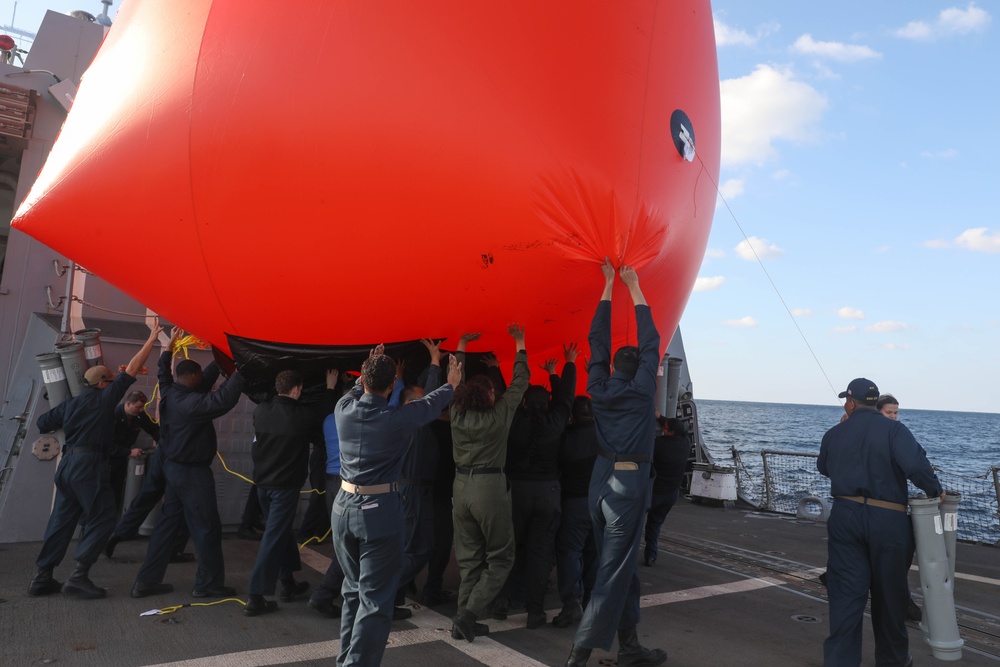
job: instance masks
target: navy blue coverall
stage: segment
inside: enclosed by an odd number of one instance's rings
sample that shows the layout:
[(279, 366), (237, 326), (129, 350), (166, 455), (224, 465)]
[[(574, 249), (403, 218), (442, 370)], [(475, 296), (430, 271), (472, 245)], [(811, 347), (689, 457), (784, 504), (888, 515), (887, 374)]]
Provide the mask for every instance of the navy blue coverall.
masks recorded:
[(166, 571), (177, 531), (182, 520), (186, 521), (198, 554), (198, 563), (194, 591), (201, 592), (219, 591), (224, 587), (225, 570), (221, 544), (221, 523), (218, 511), (214, 476), (210, 466), (217, 453), (217, 442), (213, 420), (229, 412), (239, 400), (244, 383), (243, 377), (236, 372), (215, 391), (204, 391), (204, 383), (194, 390), (174, 381), (171, 370), (171, 353), (165, 350), (158, 360), (158, 379), (161, 393), (160, 414), (162, 467), (166, 485), (163, 509), (149, 542), (145, 560), (137, 575), (136, 582), (140, 584), (161, 584)]
[[(335, 500), (331, 519), (336, 555), (345, 575), (342, 591), (341, 650), (336, 661), (338, 665), (380, 665), (390, 630), (394, 600), (403, 563), (403, 546), (405, 523), (400, 495), (397, 490), (374, 494), (355, 494), (341, 488)], [(344, 481), (361, 486), (395, 485), (399, 480), (409, 432), (434, 420), (453, 399), (453, 387), (447, 384), (422, 398), (399, 407), (390, 407), (385, 397), (366, 393), (360, 385), (354, 386), (338, 403), (334, 414), (340, 443), (341, 473)]]
[[(906, 426), (884, 416), (874, 409), (858, 406), (847, 420), (833, 427), (824, 435), (817, 464), (819, 472), (830, 478), (834, 504), (828, 523), (828, 566), (827, 579), (830, 614), (830, 635), (824, 644), (824, 666), (829, 667), (857, 667), (862, 661), (862, 627), (869, 590), (871, 594), (871, 614), (876, 646), (876, 664), (881, 666), (903, 666), (909, 655), (905, 613), (909, 598), (907, 576), (914, 547), (912, 525), (906, 512), (908, 479), (932, 498), (943, 492), (923, 449)], [(901, 505), (898, 510), (852, 501), (844, 497), (882, 500)]]
[(36, 422), (38, 429), (44, 433), (64, 429), (66, 443), (63, 456), (55, 473), (56, 499), (46, 528), (43, 545), (35, 564), (40, 569), (52, 569), (62, 561), (78, 524), (83, 518), (83, 529), (73, 557), (81, 565), (90, 566), (96, 562), (115, 526), (115, 497), (110, 485), (109, 455), (114, 435), (114, 409), (136, 379), (122, 371), (104, 390), (87, 386), (79, 396), (67, 400), (41, 415)]
[(647, 305), (635, 305), (640, 364), (634, 377), (620, 371), (611, 372), (611, 301), (602, 299), (597, 308), (588, 338), (591, 354), (587, 387), (592, 399), (599, 450), (592, 474), (589, 492), (589, 501), (600, 565), (591, 598), (575, 636), (574, 645), (581, 648), (610, 650), (617, 630), (635, 627), (639, 620), (639, 582), (637, 570), (637, 556), (650, 494), (650, 470), (656, 423), (654, 402), (660, 340)]

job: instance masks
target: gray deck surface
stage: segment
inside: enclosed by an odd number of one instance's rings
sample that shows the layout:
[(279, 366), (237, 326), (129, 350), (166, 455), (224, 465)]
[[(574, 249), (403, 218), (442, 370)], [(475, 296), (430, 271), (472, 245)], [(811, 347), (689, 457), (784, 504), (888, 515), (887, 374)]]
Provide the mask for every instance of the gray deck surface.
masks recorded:
[[(825, 526), (788, 517), (680, 502), (666, 520), (659, 562), (652, 568), (640, 566), (644, 608), (639, 630), (644, 645), (668, 649), (670, 666), (764, 666), (803, 667), (822, 664), (822, 643), (828, 630), (825, 592), (815, 579), (826, 561)], [(174, 594), (135, 600), (127, 596), (146, 546), (145, 540), (120, 543), (113, 562), (103, 558), (92, 570), (93, 581), (109, 588), (109, 598), (96, 601), (71, 600), (59, 595), (35, 599), (26, 595), (39, 543), (0, 545), (0, 629), (4, 635), (0, 665), (148, 665), (177, 663), (200, 667), (266, 665), (332, 665), (338, 648), (339, 622), (316, 615), (303, 600), (282, 604), (278, 613), (248, 619), (237, 602), (186, 608), (166, 616), (139, 617), (149, 609), (190, 602), (195, 564), (171, 565), (165, 580), (175, 586)], [(525, 629), (523, 613), (502, 621), (487, 620), (493, 633), (472, 643), (452, 641), (449, 633), (454, 604), (430, 609), (411, 603), (415, 612), (411, 620), (394, 623), (383, 664), (389, 666), (562, 665), (572, 643), (573, 629)], [(961, 665), (1000, 665), (1000, 550), (994, 547), (961, 544), (956, 594), (965, 645)], [(228, 582), (244, 597), (258, 544), (227, 535), (224, 540)], [(915, 623), (910, 625), (910, 646), (916, 665), (938, 665)], [(330, 544), (304, 549), (304, 560), (321, 570), (333, 551)], [(871, 625), (866, 622), (864, 665), (874, 665)], [(614, 665), (615, 654), (595, 651), (589, 665)], [(306, 564), (300, 577), (317, 585), (322, 574)], [(55, 575), (63, 581), (73, 565), (68, 557)], [(457, 588), (457, 573), (452, 567), (446, 578), (446, 587)], [(918, 573), (910, 572), (915, 599), (920, 602)], [(546, 601), (553, 612), (560, 606), (553, 592)]]

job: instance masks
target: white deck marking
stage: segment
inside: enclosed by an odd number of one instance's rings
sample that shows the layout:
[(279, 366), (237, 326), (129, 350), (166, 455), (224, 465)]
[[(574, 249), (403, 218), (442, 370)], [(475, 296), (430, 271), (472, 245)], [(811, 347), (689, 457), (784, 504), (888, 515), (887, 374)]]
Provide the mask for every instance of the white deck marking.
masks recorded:
[[(408, 620), (415, 628), (391, 632), (386, 648), (411, 646), (437, 641), (447, 641), (452, 648), (491, 667), (545, 667), (541, 663), (488, 637), (479, 637), (472, 643), (450, 638), (451, 619), (428, 608), (414, 605), (413, 616)], [(147, 667), (259, 667), (336, 658), (340, 648), (339, 640), (328, 641), (245, 651), (145, 666)], [(640, 604), (644, 608), (729, 594), (743, 593), (789, 583), (784, 580), (767, 577), (745, 579), (727, 583), (641, 597)], [(493, 633), (525, 628), (526, 613), (510, 615), (506, 621), (486, 620)], [(308, 548), (300, 551), (302, 563), (323, 574), (332, 560), (318, 552)], [(814, 576), (824, 569), (816, 568), (791, 575), (802, 577)], [(555, 609), (548, 612), (550, 616), (559, 611)]]
[[(982, 576), (962, 573), (957, 571), (955, 574), (955, 578), (965, 580), (991, 585), (1000, 586), (1000, 580)], [(919, 571), (919, 566), (913, 564), (910, 569), (914, 571)]]

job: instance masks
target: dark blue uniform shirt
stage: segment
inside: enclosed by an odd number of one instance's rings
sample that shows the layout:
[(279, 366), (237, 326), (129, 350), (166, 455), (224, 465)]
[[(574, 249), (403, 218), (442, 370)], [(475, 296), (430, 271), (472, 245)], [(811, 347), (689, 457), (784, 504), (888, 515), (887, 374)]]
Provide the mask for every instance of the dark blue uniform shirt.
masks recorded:
[[(602, 300), (598, 306), (588, 339), (591, 353), (587, 389), (591, 396), (596, 422), (596, 432), (599, 446), (607, 452), (651, 457), (656, 431), (654, 399), (659, 361), (660, 338), (652, 319), (648, 305), (635, 306), (640, 362), (634, 378), (620, 371), (610, 372), (611, 352), (611, 302)], [(612, 461), (598, 456), (597, 466), (603, 466), (602, 461), (610, 465)]]
[(158, 379), (161, 393), (160, 414), (161, 439), (160, 445), (166, 458), (177, 463), (188, 465), (209, 465), (217, 454), (217, 441), (213, 420), (225, 414), (235, 406), (239, 399), (244, 383), (242, 376), (235, 372), (217, 391), (205, 391), (205, 382), (199, 389), (192, 389), (174, 382), (171, 370), (171, 353), (164, 351), (158, 360)]
[(124, 396), (128, 388), (137, 380), (122, 371), (104, 390), (87, 386), (79, 396), (67, 400), (39, 416), (35, 424), (42, 433), (52, 432), (63, 427), (67, 451), (77, 447), (88, 447), (105, 454), (110, 454), (115, 431), (114, 408)]
[(364, 486), (395, 482), (399, 480), (409, 433), (418, 427), (432, 422), (453, 399), (453, 389), (449, 383), (423, 397), (400, 407), (389, 406), (386, 398), (372, 394), (366, 394), (360, 384), (353, 387), (338, 403), (334, 414), (340, 447), (341, 476), (345, 481)]
[(128, 457), (138, 438), (139, 430), (145, 431), (157, 443), (159, 439), (159, 426), (153, 422), (144, 411), (132, 418), (124, 412), (124, 404), (119, 403), (115, 408), (114, 425), (114, 442), (110, 454), (113, 458)]
[(831, 496), (861, 496), (905, 505), (908, 501), (907, 478), (931, 497), (941, 496), (942, 488), (927, 458), (926, 453), (905, 425), (884, 416), (872, 408), (859, 407), (844, 421), (830, 429), (823, 437), (817, 467), (819, 472), (831, 479)]

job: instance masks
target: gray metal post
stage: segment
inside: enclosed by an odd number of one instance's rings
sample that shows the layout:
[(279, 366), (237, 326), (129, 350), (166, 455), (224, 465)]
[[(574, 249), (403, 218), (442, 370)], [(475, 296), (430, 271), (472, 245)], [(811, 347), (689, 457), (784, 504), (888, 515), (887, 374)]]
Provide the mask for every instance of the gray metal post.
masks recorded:
[(139, 495), (144, 479), (149, 459), (149, 453), (143, 452), (139, 457), (135, 458), (130, 456), (128, 462), (128, 468), (123, 496), (123, 511), (128, 509), (133, 499)]
[(659, 365), (656, 380), (655, 403), (656, 410), (662, 415), (667, 415), (666, 408), (668, 397), (668, 371), (667, 373), (669, 354), (664, 354)]
[(103, 364), (103, 356), (100, 338), (101, 329), (97, 328), (89, 328), (73, 332), (76, 340), (82, 343), (88, 368)]
[(944, 532), (944, 539), (949, 566), (949, 573), (952, 580), (954, 580), (956, 564), (957, 531), (958, 523), (958, 511), (961, 500), (961, 494), (956, 491), (947, 491), (945, 498), (941, 503), (939, 509)]
[(677, 414), (677, 410), (679, 394), (679, 384), (680, 372), (683, 360), (676, 357), (670, 357), (668, 360), (667, 373), (667, 396), (666, 409), (662, 414), (668, 418), (674, 418)]
[(910, 498), (910, 510), (916, 542), (917, 559), (924, 598), (924, 619), (921, 625), (925, 630), (927, 643), (931, 646), (934, 657), (944, 661), (956, 661), (961, 659), (963, 641), (959, 635), (954, 602), (954, 580), (950, 572), (944, 537), (944, 528), (939, 507), (941, 501), (937, 498)]
[(71, 395), (75, 397), (81, 394), (86, 386), (84, 376), (87, 369), (87, 363), (82, 343), (75, 341), (58, 343), (54, 346), (61, 357)]
[(61, 356), (58, 352), (49, 352), (36, 355), (42, 375), (43, 381), (45, 385), (50, 408), (53, 408), (72, 396), (71, 394)]
[(765, 509), (773, 512), (773, 508), (772, 504), (775, 497), (772, 480), (768, 463), (767, 452), (761, 451), (763, 463), (765, 499)]

